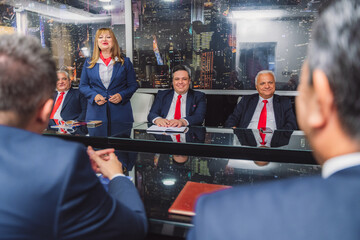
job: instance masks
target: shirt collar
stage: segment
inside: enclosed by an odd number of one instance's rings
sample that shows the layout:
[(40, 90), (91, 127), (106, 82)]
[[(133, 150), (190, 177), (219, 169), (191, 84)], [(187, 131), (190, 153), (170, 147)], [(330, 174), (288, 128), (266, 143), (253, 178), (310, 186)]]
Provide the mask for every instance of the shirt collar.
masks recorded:
[(273, 101), (273, 96), (270, 98), (266, 99), (262, 98), (259, 94), (259, 101), (262, 102), (263, 100), (267, 100), (269, 102), (267, 103), (272, 103)]
[[(114, 59), (112, 59), (108, 66), (113, 65), (111, 64), (115, 64), (116, 60), (117, 62), (119, 60), (117, 56), (115, 58), (115, 62), (114, 60)], [(100, 57), (99, 58), (96, 63), (102, 64), (106, 66), (105, 64)]]
[[(66, 90), (68, 91), (64, 91), (64, 95), (66, 95), (70, 89)], [(58, 95), (62, 92), (57, 91), (57, 95)]]
[[(186, 99), (188, 92), (184, 93), (186, 94), (182, 94), (182, 99)], [(174, 90), (174, 97), (177, 98), (179, 94)]]
[(328, 160), (323, 164), (322, 171), (322, 176), (323, 178), (327, 178), (334, 174), (335, 173), (344, 169), (356, 166), (356, 165), (360, 165), (360, 152), (356, 152), (358, 153), (353, 153), (340, 156), (332, 158)]

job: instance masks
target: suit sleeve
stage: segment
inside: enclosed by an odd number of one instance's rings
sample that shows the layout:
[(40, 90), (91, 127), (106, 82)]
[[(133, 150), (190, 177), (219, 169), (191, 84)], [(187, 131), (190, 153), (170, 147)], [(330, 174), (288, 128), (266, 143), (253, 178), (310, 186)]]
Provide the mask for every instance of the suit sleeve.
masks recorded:
[(91, 168), (85, 149), (79, 147), (77, 150), (76, 159), (72, 159), (74, 163), (72, 169), (68, 169), (68, 177), (64, 179), (62, 194), (62, 198), (59, 204), (57, 225), (55, 230), (56, 238), (65, 239), (141, 239), (145, 236), (147, 229), (147, 221), (143, 205), (135, 187), (128, 179), (119, 177), (113, 179), (109, 185), (109, 195), (105, 190), (95, 175)]
[(122, 98), (121, 104), (125, 104), (128, 102), (139, 86), (136, 80), (136, 75), (131, 62), (129, 58), (125, 58), (124, 65), (124, 66), (126, 70), (126, 85), (127, 87), (119, 92)]
[(236, 106), (233, 113), (231, 114), (225, 122), (225, 127), (226, 127), (230, 128), (235, 126), (239, 126), (241, 118), (242, 118), (245, 110), (245, 100), (244, 96)]
[(99, 93), (95, 92), (90, 85), (90, 80), (88, 75), (88, 71), (89, 63), (88, 64), (89, 59), (86, 59), (82, 72), (79, 86), (79, 90), (85, 97), (91, 105), (94, 101), (95, 96)]
[(296, 119), (292, 106), (291, 102), (289, 98), (283, 98), (284, 116), (285, 117), (284, 122), (282, 129), (289, 130), (294, 130), (298, 129)]
[(185, 118), (189, 123), (189, 125), (202, 125), (205, 118), (206, 110), (206, 96), (204, 93), (200, 92), (196, 92), (196, 93), (194, 96), (194, 103), (190, 103), (191, 105), (190, 107), (192, 110), (190, 115), (185, 117)]
[(162, 105), (162, 101), (164, 97), (163, 91), (158, 91), (158, 92), (156, 96), (152, 106), (149, 112), (148, 117), (148, 122), (152, 122), (153, 120), (154, 119), (158, 117), (162, 117), (161, 114)]

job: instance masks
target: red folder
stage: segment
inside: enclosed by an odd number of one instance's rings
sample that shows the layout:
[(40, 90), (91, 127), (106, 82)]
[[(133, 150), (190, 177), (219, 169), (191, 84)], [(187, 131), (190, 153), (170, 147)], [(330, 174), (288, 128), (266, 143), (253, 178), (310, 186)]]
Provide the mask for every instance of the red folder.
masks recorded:
[(194, 182), (188, 181), (183, 188), (168, 211), (170, 213), (185, 215), (190, 216), (194, 216), (195, 214), (195, 205), (196, 201), (200, 195), (207, 193), (215, 192), (224, 189), (231, 188), (231, 186), (213, 184), (201, 183)]

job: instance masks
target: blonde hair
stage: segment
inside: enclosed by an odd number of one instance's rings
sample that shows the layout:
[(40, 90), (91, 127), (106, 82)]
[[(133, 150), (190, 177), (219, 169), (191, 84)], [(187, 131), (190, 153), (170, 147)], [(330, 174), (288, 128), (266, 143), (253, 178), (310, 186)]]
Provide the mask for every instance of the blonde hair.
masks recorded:
[(121, 63), (122, 65), (124, 62), (124, 57), (122, 56), (120, 48), (114, 33), (113, 32), (110, 28), (101, 28), (97, 30), (95, 37), (93, 53), (91, 59), (90, 63), (89, 61), (90, 66), (87, 68), (93, 68), (97, 62), (100, 57), (100, 49), (98, 44), (98, 40), (99, 36), (105, 32), (108, 32), (110, 35), (113, 41), (113, 46), (111, 50), (111, 58), (115, 60), (116, 56), (118, 59), (117, 61)]

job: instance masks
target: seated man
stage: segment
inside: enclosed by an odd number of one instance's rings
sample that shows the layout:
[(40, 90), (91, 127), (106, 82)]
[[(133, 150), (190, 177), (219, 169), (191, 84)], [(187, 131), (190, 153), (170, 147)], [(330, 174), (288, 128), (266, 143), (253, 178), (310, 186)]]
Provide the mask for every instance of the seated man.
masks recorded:
[(321, 239), (334, 240), (359, 240), (360, 232), (360, 103), (359, 97), (360, 87), (360, 36), (359, 32), (360, 18), (360, 7), (359, 0), (337, 0), (322, 11), (313, 28), (312, 37), (308, 51), (308, 60), (304, 62), (300, 79), (299, 94), (296, 100), (297, 117), (300, 127), (307, 136), (317, 161), (322, 167), (322, 175), (318, 176), (295, 178), (239, 187), (200, 197), (197, 203), (194, 221), (194, 227), (188, 236), (188, 240), (243, 239), (261, 240), (265, 239), (288, 240), (317, 240)]
[(245, 128), (258, 129), (267, 127), (273, 130), (280, 129), (293, 130), (297, 129), (297, 125), (295, 115), (293, 111), (291, 103), (289, 99), (275, 94), (275, 77), (273, 71), (263, 70), (258, 73), (255, 79), (255, 83), (258, 94), (243, 96), (241, 100), (237, 105), (233, 113), (228, 118), (225, 123), (225, 127), (232, 127)]
[[(49, 51), (41, 46), (37, 40), (32, 37), (12, 35), (0, 35), (0, 42), (0, 182), (0, 231), (2, 239), (141, 239), (146, 235), (147, 227), (147, 221), (143, 205), (136, 188), (132, 182), (123, 176), (122, 165), (114, 153), (114, 149), (95, 151), (89, 148), (88, 153), (85, 147), (78, 143), (65, 141), (56, 137), (42, 136), (41, 133), (48, 123), (49, 117), (53, 104), (53, 91), (56, 85), (56, 66)], [(90, 155), (94, 168), (110, 179), (108, 194), (104, 189), (92, 168), (89, 159)]]
[(57, 93), (54, 97), (54, 104), (52, 112), (49, 119), (66, 120), (64, 121), (71, 120), (85, 120), (87, 103), (85, 98), (80, 92), (80, 91), (71, 87), (71, 82), (69, 78), (68, 73), (64, 71), (58, 71), (57, 76), (58, 80), (56, 86)]
[(201, 125), (204, 121), (206, 109), (206, 98), (204, 93), (189, 89), (191, 80), (190, 70), (186, 67), (182, 65), (176, 65), (173, 70), (173, 90), (168, 90), (158, 91), (157, 95), (148, 116), (148, 121), (160, 126), (167, 127), (178, 127), (192, 125)]

